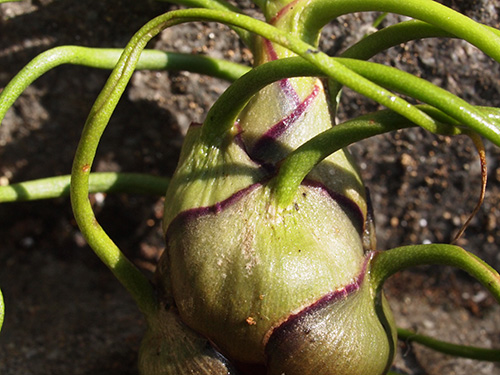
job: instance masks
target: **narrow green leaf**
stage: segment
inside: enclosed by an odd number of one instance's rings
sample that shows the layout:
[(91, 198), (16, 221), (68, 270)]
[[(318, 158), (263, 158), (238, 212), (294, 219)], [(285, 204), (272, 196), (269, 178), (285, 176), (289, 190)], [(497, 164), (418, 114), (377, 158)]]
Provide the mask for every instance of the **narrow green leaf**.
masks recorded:
[[(116, 193), (120, 192), (134, 194), (142, 194), (162, 196), (165, 194), (169, 182), (168, 178), (152, 176), (147, 174), (129, 173), (101, 172), (103, 173), (91, 173), (89, 179), (89, 193)], [(56, 198), (60, 197), (69, 196), (70, 190), (70, 175), (65, 175), (17, 183), (5, 186), (0, 186), (0, 203), (4, 202), (27, 201)]]

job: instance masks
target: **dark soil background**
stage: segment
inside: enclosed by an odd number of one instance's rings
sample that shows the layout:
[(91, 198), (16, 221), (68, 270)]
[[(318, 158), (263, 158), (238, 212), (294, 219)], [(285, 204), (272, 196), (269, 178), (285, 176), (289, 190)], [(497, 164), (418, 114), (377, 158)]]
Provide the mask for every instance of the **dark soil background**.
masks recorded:
[[(67, 198), (56, 200), (2, 205), (0, 209), (0, 285), (5, 295), (6, 319), (0, 338), (0, 373), (4, 375), (48, 374), (136, 374), (136, 355), (145, 325), (131, 299), (84, 242), (74, 222)], [(449, 242), (472, 209), (480, 191), (480, 165), (469, 139), (438, 137), (413, 129), (365, 141), (352, 147), (372, 196), (377, 223), (379, 249), (424, 242)], [(174, 170), (184, 132), (191, 121), (202, 121), (205, 112), (227, 85), (219, 80), (182, 72), (136, 72), (101, 143), (94, 170), (144, 172), (167, 176)], [(85, 118), (109, 72), (65, 65), (47, 74), (26, 90), (9, 112), (0, 129), (0, 184), (69, 173), (73, 155)], [(123, 47), (140, 25), (174, 6), (154, 1), (117, 0), (113, 1), (34, 0), (0, 5), (0, 84), (2, 88), (32, 57), (52, 47), (69, 44), (98, 47)], [(459, 343), (500, 348), (500, 309), (486, 291), (463, 272), (444, 267), (425, 267), (395, 275), (386, 288), (399, 325)], [(500, 106), (500, 66), (463, 41), (443, 40), (421, 41), (399, 46), (374, 59), (422, 76), (477, 105)], [(126, 254), (149, 275), (164, 245), (160, 228), (163, 199), (117, 194), (95, 202), (99, 221)], [(194, 23), (165, 31), (150, 44), (153, 48), (206, 54), (250, 64), (251, 55), (224, 26), (208, 23)], [(500, 151), (488, 144), (489, 181), (485, 203), (459, 243), (500, 270), (500, 201)], [(500, 365), (445, 356), (412, 344), (401, 343), (396, 366), (403, 374), (500, 374)], [(334, 55), (366, 33), (378, 14), (364, 13), (338, 19), (325, 29), (322, 47)], [(444, 3), (486, 24), (499, 27), (498, 0), (450, 1)], [(340, 116), (343, 120), (378, 107), (346, 89)], [(389, 15), (383, 26), (401, 19)]]

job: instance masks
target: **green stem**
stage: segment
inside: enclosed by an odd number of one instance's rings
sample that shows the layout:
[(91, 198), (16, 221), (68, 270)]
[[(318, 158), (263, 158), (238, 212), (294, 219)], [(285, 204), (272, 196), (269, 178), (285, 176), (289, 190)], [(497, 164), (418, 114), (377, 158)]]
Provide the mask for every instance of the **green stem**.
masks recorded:
[[(386, 27), (367, 36), (351, 46), (342, 53), (339, 57), (354, 58), (362, 60), (366, 60), (387, 49), (413, 40), (436, 37), (456, 38), (454, 35), (436, 26), (417, 20), (410, 20)], [(492, 32), (495, 29), (489, 28)]]
[[(0, 123), (4, 117), (7, 111), (26, 88), (42, 75), (56, 67), (64, 64), (79, 65), (94, 68), (111, 70), (115, 67), (124, 49), (115, 49), (93, 48), (74, 46), (61, 46), (46, 51), (36, 57), (21, 70), (9, 83), (0, 94)], [(136, 67), (139, 70), (145, 69), (152, 70), (181, 70), (204, 74), (230, 81), (234, 81), (250, 69), (249, 67), (219, 59), (196, 55), (150, 50), (144, 50), (141, 55)]]
[(439, 352), (458, 357), (468, 358), (478, 360), (497, 362), (500, 362), (500, 350), (454, 344), (435, 339), (424, 335), (418, 334), (409, 330), (398, 328), (398, 336), (400, 340), (415, 342), (421, 344)]
[[(167, 178), (152, 176), (147, 174), (130, 173), (102, 172), (100, 173), (91, 173), (89, 180), (89, 193), (110, 193), (121, 192), (135, 194), (143, 194), (160, 196), (164, 196), (170, 180)], [(56, 198), (70, 195), (70, 175), (65, 175), (17, 183), (6, 186), (0, 186), (0, 202), (29, 201), (35, 200)]]

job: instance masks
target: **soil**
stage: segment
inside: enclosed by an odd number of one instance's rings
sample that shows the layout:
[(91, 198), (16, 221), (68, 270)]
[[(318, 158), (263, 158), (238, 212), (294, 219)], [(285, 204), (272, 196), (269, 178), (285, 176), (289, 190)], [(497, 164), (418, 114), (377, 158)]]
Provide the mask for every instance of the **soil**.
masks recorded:
[[(5, 296), (6, 316), (0, 339), (0, 373), (5, 375), (46, 374), (136, 374), (137, 350), (146, 325), (132, 300), (86, 245), (75, 224), (67, 197), (54, 200), (1, 205), (0, 214), (0, 285)], [(473, 208), (480, 190), (480, 166), (472, 143), (466, 138), (437, 137), (415, 128), (367, 140), (351, 147), (371, 193), (377, 225), (378, 246), (381, 250), (408, 244), (450, 241)], [(228, 84), (219, 80), (183, 72), (136, 72), (101, 142), (94, 170), (140, 172), (169, 176), (174, 170), (185, 130), (191, 121), (199, 121)], [(109, 72), (65, 65), (48, 73), (27, 89), (9, 112), (0, 129), (0, 184), (69, 173), (80, 131), (89, 110)], [(51, 47), (70, 44), (97, 47), (123, 47), (140, 25), (175, 6), (153, 1), (118, 0), (105, 2), (98, 0), (30, 0), (0, 5), (0, 84), (1, 88), (32, 58)], [(500, 348), (500, 307), (479, 284), (462, 272), (450, 268), (432, 266), (399, 273), (387, 282), (387, 294), (399, 325), (457, 343)], [(474, 104), (500, 107), (500, 67), (465, 42), (447, 39), (416, 41), (391, 49), (374, 60), (409, 71), (451, 91)], [(161, 225), (163, 199), (119, 194), (108, 195), (94, 204), (100, 222), (117, 244), (149, 276), (163, 248)], [(489, 179), (485, 202), (458, 243), (500, 270), (500, 150), (486, 143), (489, 166)], [(210, 23), (196, 23), (169, 29), (151, 43), (150, 48), (207, 54), (249, 64), (250, 54), (226, 27)], [(500, 374), (500, 365), (442, 355), (415, 344), (401, 342), (394, 369), (408, 375), (437, 374)], [(326, 27), (321, 48), (334, 55), (367, 32), (378, 14), (366, 13), (342, 17)], [(450, 1), (444, 3), (479, 21), (498, 28), (499, 0)], [(343, 120), (378, 107), (346, 89), (339, 118)], [(382, 26), (402, 18), (388, 16)]]

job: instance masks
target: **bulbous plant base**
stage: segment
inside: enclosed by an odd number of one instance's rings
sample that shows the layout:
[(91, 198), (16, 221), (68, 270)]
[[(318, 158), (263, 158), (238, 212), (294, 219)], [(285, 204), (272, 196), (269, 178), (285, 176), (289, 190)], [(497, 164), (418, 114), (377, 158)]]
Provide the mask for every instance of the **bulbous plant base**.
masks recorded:
[(381, 375), (386, 373), (390, 367), (394, 357), (396, 338), (396, 331), (390, 307), (384, 297), (378, 294), (370, 279), (369, 266), (373, 253), (367, 253), (362, 271), (352, 282), (341, 289), (329, 293), (313, 304), (294, 314), (281, 324), (269, 332), (269, 338), (265, 344), (265, 362), (258, 364), (245, 364), (225, 358), (210, 341), (190, 328), (182, 321), (172, 297), (164, 298), (161, 306), (154, 317), (149, 319), (149, 328), (142, 342), (139, 354), (139, 368), (141, 375), (182, 375), (187, 374), (210, 375), (365, 375)]
[(306, 374), (323, 375), (384, 375), (389, 369), (393, 360), (396, 336), (392, 314), (384, 297), (380, 299), (380, 309), (376, 306), (374, 292), (369, 283), (369, 275), (364, 275), (359, 284), (353, 283), (350, 291), (345, 289), (334, 293), (289, 319), (274, 331), (266, 347), (266, 352), (268, 359), (268, 375), (302, 375)]

